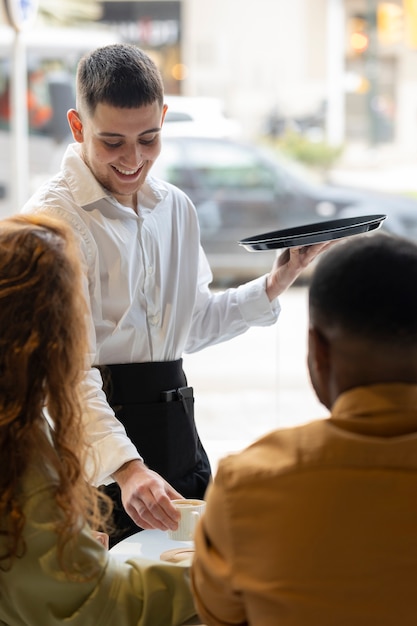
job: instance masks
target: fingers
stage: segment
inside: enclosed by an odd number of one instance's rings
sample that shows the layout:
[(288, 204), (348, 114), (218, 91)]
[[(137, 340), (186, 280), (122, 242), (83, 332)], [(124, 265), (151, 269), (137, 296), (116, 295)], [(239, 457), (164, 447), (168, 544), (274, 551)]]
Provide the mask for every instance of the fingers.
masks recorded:
[(290, 264), (296, 268), (299, 267), (303, 269), (311, 262), (322, 252), (336, 242), (332, 241), (313, 245), (300, 246), (284, 249), (278, 257), (277, 266), (281, 268), (284, 268)]
[(337, 241), (330, 241), (318, 244), (294, 247), (284, 250), (278, 260), (278, 267), (292, 271), (300, 272), (316, 259), (321, 253), (337, 243)]
[(327, 249), (338, 242), (336, 241), (323, 242), (323, 243), (292, 248), (292, 251), (295, 256), (298, 253), (299, 258), (300, 256), (305, 261), (311, 262), (320, 254)]
[(149, 498), (134, 495), (126, 506), (126, 512), (130, 515), (137, 525), (144, 529), (159, 529), (164, 531), (169, 530), (176, 530), (178, 526), (178, 521), (179, 515), (176, 509), (170, 503), (169, 499), (157, 501), (151, 497)]
[(306, 246), (299, 248), (293, 248), (290, 252), (290, 260), (294, 265), (295, 269), (303, 270), (313, 261), (317, 258), (317, 256), (321, 253), (322, 249), (317, 250), (316, 246)]
[(312, 245), (289, 248), (282, 251), (275, 261), (271, 273), (267, 276), (266, 289), (267, 296), (271, 301), (285, 291), (298, 277), (318, 255), (336, 243), (336, 241), (332, 241)]
[(122, 501), (127, 512), (139, 527), (146, 529), (176, 530), (178, 526), (179, 513), (171, 503), (171, 499), (181, 498), (182, 496), (157, 474), (149, 470), (147, 480), (136, 483), (128, 493), (122, 491)]
[(277, 257), (276, 262), (277, 267), (283, 267), (289, 263), (291, 255), (290, 254), (290, 250), (291, 249), (287, 248), (281, 252), (281, 254)]
[(340, 240), (332, 240), (316, 244), (312, 244), (304, 246), (294, 247), (293, 250), (296, 250), (301, 254), (308, 256), (310, 256), (314, 258), (329, 248), (340, 243)]

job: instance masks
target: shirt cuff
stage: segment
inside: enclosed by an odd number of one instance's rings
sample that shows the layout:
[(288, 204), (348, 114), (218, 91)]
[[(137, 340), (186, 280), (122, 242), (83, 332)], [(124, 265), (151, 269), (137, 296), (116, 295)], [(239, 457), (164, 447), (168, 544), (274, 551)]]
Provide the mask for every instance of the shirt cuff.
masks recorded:
[(265, 326), (273, 324), (277, 321), (281, 308), (278, 298), (274, 299), (271, 303), (266, 293), (266, 282), (267, 276), (265, 275), (237, 287), (237, 302), (243, 318), (250, 325)]

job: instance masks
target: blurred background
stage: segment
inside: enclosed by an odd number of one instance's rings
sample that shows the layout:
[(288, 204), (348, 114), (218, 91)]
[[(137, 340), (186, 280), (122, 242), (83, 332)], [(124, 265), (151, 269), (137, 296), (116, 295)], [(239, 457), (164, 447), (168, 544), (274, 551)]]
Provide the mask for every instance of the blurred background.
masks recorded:
[(1, 0), (0, 5), (0, 216), (16, 211), (40, 183), (57, 170), (70, 137), (65, 113), (74, 103), (74, 77), (79, 57), (89, 49), (115, 42), (130, 42), (143, 48), (153, 57), (163, 74), (169, 111), (163, 131), (164, 150), (153, 172), (185, 189), (195, 203), (199, 214), (203, 243), (211, 262), (216, 283), (223, 287), (257, 275), (269, 268), (273, 253), (249, 254), (236, 242), (254, 234), (336, 217), (388, 213), (384, 229), (417, 239), (417, 190), (415, 167), (417, 159), (417, 0), (382, 2), (375, 0), (254, 0), (243, 3), (239, 0), (146, 0)]
[[(275, 252), (249, 252), (237, 243), (245, 237), (291, 226), (341, 217), (385, 213), (384, 230), (417, 240), (417, 0), (255, 0), (144, 0), (0, 0), (0, 218), (16, 212), (42, 181), (56, 172), (70, 138), (65, 112), (74, 105), (74, 76), (79, 57), (91, 48), (117, 42), (132, 42), (148, 52), (162, 71), (169, 109), (163, 132), (163, 150), (153, 172), (187, 191), (197, 207), (203, 244), (213, 269), (215, 289), (233, 285), (269, 270)], [(191, 381), (200, 391), (198, 410), (200, 424), (214, 460), (225, 451), (241, 446), (269, 428), (323, 415), (310, 389), (305, 369), (306, 276), (283, 297), (283, 314), (276, 328), (252, 330), (244, 338), (188, 357)], [(252, 420), (257, 407), (265, 419)], [(228, 364), (223, 375), (218, 363)]]

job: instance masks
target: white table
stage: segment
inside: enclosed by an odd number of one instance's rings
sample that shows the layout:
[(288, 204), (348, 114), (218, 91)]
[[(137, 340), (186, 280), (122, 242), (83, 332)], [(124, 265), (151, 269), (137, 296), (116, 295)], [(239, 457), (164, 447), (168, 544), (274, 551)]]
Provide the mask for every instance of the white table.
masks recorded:
[[(114, 558), (123, 561), (132, 557), (142, 557), (160, 561), (160, 555), (167, 550), (182, 548), (191, 548), (194, 542), (183, 542), (171, 540), (168, 536), (167, 532), (156, 530), (145, 530), (137, 533), (123, 540), (111, 548), (110, 552)], [(194, 617), (184, 623), (184, 626), (189, 625), (204, 626), (198, 617)]]
[(174, 541), (168, 537), (168, 533), (163, 531), (154, 529), (155, 530), (145, 530), (137, 533), (123, 540), (114, 546), (110, 551), (113, 556), (123, 561), (133, 556), (147, 558), (155, 560), (160, 560), (160, 555), (165, 551), (184, 547), (189, 548), (193, 547), (193, 542), (186, 542)]

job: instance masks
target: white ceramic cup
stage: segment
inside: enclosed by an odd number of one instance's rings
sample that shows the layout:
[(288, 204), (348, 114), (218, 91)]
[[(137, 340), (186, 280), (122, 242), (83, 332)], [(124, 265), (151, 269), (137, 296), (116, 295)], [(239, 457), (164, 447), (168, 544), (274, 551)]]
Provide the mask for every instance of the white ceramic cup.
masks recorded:
[(206, 504), (204, 500), (192, 499), (179, 499), (170, 501), (180, 513), (181, 515), (179, 522), (178, 529), (174, 531), (169, 529), (168, 534), (169, 538), (176, 541), (192, 541), (194, 537), (194, 532), (198, 521), (201, 515), (203, 514)]

